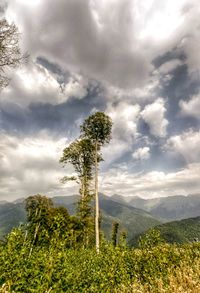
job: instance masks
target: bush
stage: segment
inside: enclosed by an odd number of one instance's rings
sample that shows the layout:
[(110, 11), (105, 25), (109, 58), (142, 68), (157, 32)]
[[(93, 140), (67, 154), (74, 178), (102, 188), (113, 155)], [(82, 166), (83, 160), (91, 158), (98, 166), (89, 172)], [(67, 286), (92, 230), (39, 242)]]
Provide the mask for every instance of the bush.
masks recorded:
[[(8, 235), (6, 244), (0, 245), (0, 292), (4, 293), (7, 292), (47, 293), (78, 292), (135, 292), (155, 293), (158, 292), (193, 292), (194, 286), (199, 289), (199, 275), (200, 253), (200, 243), (196, 243), (179, 246), (161, 243), (154, 246), (150, 245), (139, 249), (132, 249), (125, 247), (112, 247), (114, 245), (104, 242), (98, 255), (95, 249), (84, 248), (74, 249), (66, 248), (65, 243), (60, 239), (51, 243), (48, 247), (44, 246), (34, 246), (30, 255), (31, 243), (26, 239), (24, 229), (15, 229)], [(188, 283), (189, 290), (184, 291)], [(180, 286), (182, 291), (178, 291)]]

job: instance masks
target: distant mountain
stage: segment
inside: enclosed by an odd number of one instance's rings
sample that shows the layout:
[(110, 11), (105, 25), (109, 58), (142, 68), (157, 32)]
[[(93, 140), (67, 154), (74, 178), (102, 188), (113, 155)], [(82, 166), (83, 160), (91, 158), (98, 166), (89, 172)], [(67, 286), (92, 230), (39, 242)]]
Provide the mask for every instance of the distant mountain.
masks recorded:
[(51, 198), (55, 206), (62, 206), (66, 208), (67, 208), (67, 209), (70, 214), (74, 214), (76, 210), (76, 203), (78, 202), (79, 198), (79, 196), (77, 195), (74, 195), (70, 196), (59, 196)]
[(0, 205), (0, 237), (4, 236), (5, 235), (14, 227), (19, 226), (20, 223), (24, 223), (26, 219), (26, 214), (23, 203), (10, 203), (6, 202), (6, 203)]
[(1, 200), (0, 203), (0, 205), (5, 204), (8, 202), (4, 200)]
[(172, 196), (161, 198), (148, 199), (144, 199), (137, 197), (124, 197), (117, 195), (118, 196), (112, 195), (112, 200), (122, 203), (125, 203), (133, 207), (139, 208), (149, 212), (155, 217), (159, 219), (162, 219), (166, 221), (170, 221), (196, 217), (200, 216), (200, 194), (193, 194), (195, 195), (183, 196)]
[(118, 203), (106, 196), (101, 195), (99, 203), (100, 204), (100, 208), (102, 212), (102, 228), (107, 236), (111, 234), (113, 220), (119, 222), (120, 226), (120, 231), (125, 230), (127, 231), (128, 238), (131, 239), (135, 235), (141, 232), (138, 231), (146, 231), (147, 229), (156, 225), (160, 222), (149, 214), (149, 213), (137, 208), (131, 207), (126, 204)]
[[(158, 220), (153, 217), (147, 212), (130, 206), (126, 204), (121, 204), (116, 202), (112, 200), (108, 197), (101, 194), (100, 197), (100, 207), (102, 218), (102, 229), (108, 239), (111, 234), (113, 222), (119, 222), (120, 226), (119, 227), (120, 231), (127, 230), (128, 238), (130, 239), (135, 235), (144, 231), (160, 223)], [(0, 236), (4, 235), (10, 231), (14, 226), (18, 226), (21, 222), (25, 222), (26, 216), (24, 205), (21, 201), (18, 201), (13, 203), (5, 203), (0, 206)], [(75, 212), (78, 195), (73, 196), (57, 197), (51, 198), (56, 206), (65, 206), (72, 215)]]
[[(156, 226), (155, 228), (159, 230), (163, 239), (167, 242), (170, 243), (184, 243), (196, 241), (200, 241), (200, 217), (194, 217), (196, 218), (191, 218), (178, 221), (175, 221)], [(137, 246), (139, 238), (146, 233), (142, 233), (142, 234), (136, 236), (130, 241), (130, 245)]]
[[(119, 222), (119, 232), (126, 231), (129, 239), (131, 239), (135, 235), (142, 232), (147, 230), (148, 228), (159, 224), (161, 222), (156, 219), (149, 213), (143, 210), (132, 207), (125, 203), (120, 203), (113, 201), (110, 197), (100, 194), (99, 198), (99, 202), (100, 210), (102, 218), (101, 227), (104, 232), (106, 237), (109, 238), (111, 234), (113, 222)], [(71, 197), (65, 196), (67, 197), (57, 197), (51, 198), (56, 206), (61, 205), (67, 208), (69, 212), (73, 214), (76, 208), (76, 203), (78, 199), (78, 196), (69, 196)]]

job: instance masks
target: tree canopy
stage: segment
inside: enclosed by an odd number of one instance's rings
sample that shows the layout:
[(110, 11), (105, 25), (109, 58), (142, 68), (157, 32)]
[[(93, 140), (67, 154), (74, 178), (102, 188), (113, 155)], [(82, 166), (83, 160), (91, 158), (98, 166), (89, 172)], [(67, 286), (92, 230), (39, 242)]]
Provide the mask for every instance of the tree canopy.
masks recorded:
[(97, 112), (92, 115), (91, 115), (86, 119), (85, 120), (81, 127), (81, 130), (82, 136), (86, 137), (89, 139), (98, 143), (98, 145), (104, 145), (105, 143), (109, 143), (111, 136), (112, 122), (110, 117), (104, 113), (102, 112)]

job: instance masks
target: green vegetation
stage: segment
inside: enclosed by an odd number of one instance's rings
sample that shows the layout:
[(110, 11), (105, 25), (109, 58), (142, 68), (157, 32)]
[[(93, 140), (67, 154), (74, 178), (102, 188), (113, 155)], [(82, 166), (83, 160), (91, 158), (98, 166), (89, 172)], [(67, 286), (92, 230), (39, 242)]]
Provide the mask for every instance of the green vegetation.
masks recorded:
[(193, 218), (185, 219), (180, 221), (176, 221), (157, 226), (157, 228), (160, 232), (162, 236), (167, 242), (172, 243), (176, 242), (177, 243), (183, 243), (196, 241), (200, 240), (200, 217), (195, 217), (197, 218)]
[(0, 292), (26, 292), (45, 293), (49, 292), (53, 293), (72, 292), (89, 292), (93, 293), (98, 292), (149, 292), (153, 293), (158, 292), (199, 292), (200, 284), (199, 276), (200, 254), (200, 243), (194, 243), (181, 246), (166, 244), (159, 240), (159, 235), (157, 235), (157, 241), (151, 244), (149, 238), (142, 241), (140, 249), (131, 249), (119, 246), (115, 247), (111, 244), (104, 242), (101, 247), (100, 253), (96, 254), (96, 249), (92, 248), (67, 248), (64, 239), (53, 236), (50, 243), (41, 243), (33, 246), (32, 253), (30, 254), (32, 243), (26, 235), (25, 230), (21, 229), (14, 229), (7, 237), (6, 243), (0, 245)]
[(0, 293), (33, 292), (37, 293), (92, 292), (140, 292), (144, 293), (165, 292), (196, 292), (200, 287), (199, 273), (200, 257), (200, 243), (196, 242), (180, 246), (165, 243), (158, 230), (151, 230), (140, 239), (139, 249), (133, 249), (126, 246), (126, 234), (118, 235), (118, 222), (113, 223), (112, 238), (110, 242), (101, 237), (101, 251), (97, 253), (94, 243), (86, 243), (84, 231), (84, 226), (78, 214), (74, 216), (70, 216), (64, 207), (54, 207), (52, 200), (37, 194), (26, 199), (27, 224), (14, 229), (9, 233), (4, 241), (0, 242)]
[[(191, 218), (178, 221), (171, 222), (156, 226), (155, 228), (160, 234), (163, 239), (168, 243), (176, 243), (180, 244), (192, 242), (200, 240), (200, 217), (195, 217), (197, 218)], [(139, 241), (140, 237), (141, 237), (145, 236), (146, 232), (148, 235), (148, 231), (141, 234), (136, 235), (131, 239), (130, 244), (132, 246), (138, 246)]]

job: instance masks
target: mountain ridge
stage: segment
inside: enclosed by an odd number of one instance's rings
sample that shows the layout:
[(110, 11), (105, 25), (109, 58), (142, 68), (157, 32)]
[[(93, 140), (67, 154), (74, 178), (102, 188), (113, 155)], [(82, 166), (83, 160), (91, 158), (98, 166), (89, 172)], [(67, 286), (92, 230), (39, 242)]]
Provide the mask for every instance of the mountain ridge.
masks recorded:
[[(128, 233), (129, 240), (134, 235), (144, 231), (151, 227), (159, 224), (160, 222), (156, 219), (149, 213), (143, 210), (136, 208), (130, 206), (126, 204), (121, 204), (111, 200), (110, 198), (100, 193), (100, 210), (102, 214), (102, 228), (104, 232), (106, 237), (109, 238), (112, 230), (112, 226), (113, 222), (119, 222), (120, 226), (120, 231), (126, 230)], [(17, 202), (2, 204), (0, 207), (0, 219), (3, 219), (0, 222), (0, 235), (10, 232), (11, 228), (20, 224), (21, 223), (26, 221), (25, 203), (18, 200)], [(75, 213), (76, 204), (78, 197), (76, 194), (75, 196), (55, 197), (51, 198), (55, 206), (62, 206), (66, 207), (71, 214)], [(15, 219), (14, 223), (12, 219)], [(134, 230), (131, 228), (134, 227)]]
[[(192, 218), (191, 218), (174, 221), (162, 224), (154, 227), (155, 229), (160, 231), (160, 234), (163, 239), (168, 243), (175, 243), (180, 244), (197, 241), (200, 241), (200, 216)], [(137, 235), (130, 240), (129, 244), (132, 246), (138, 246), (138, 242), (140, 238), (141, 237), (145, 235), (148, 231), (145, 232)]]

